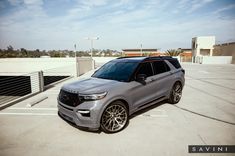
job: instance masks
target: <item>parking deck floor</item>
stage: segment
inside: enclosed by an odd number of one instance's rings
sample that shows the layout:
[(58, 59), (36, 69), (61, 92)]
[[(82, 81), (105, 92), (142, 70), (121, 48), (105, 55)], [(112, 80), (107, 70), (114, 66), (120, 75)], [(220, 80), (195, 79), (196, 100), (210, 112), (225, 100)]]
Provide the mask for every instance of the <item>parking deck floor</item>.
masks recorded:
[[(235, 65), (212, 65), (190, 64), (182, 64), (186, 71), (186, 83), (181, 101), (176, 105), (171, 105), (167, 103), (159, 103), (134, 115), (126, 129), (116, 134), (108, 134), (101, 132), (91, 132), (78, 129), (61, 119), (57, 114), (57, 103), (56, 99), (59, 92), (60, 87), (65, 83), (76, 80), (75, 78), (68, 80), (49, 89), (44, 92), (16, 104), (1, 111), (0, 112), (0, 156), (17, 156), (22, 155), (26, 156), (39, 155), (47, 156), (55, 155), (59, 156), (70, 155), (88, 156), (103, 155), (112, 155), (116, 156), (131, 155), (136, 156), (177, 155), (181, 156), (186, 155), (190, 155), (188, 152), (188, 145), (235, 145), (235, 139)], [(43, 100), (32, 107), (27, 106), (41, 100)], [(87, 77), (92, 73), (88, 73), (81, 77)], [(225, 154), (229, 156), (234, 154)], [(193, 154), (196, 155), (204, 155), (202, 154)]]

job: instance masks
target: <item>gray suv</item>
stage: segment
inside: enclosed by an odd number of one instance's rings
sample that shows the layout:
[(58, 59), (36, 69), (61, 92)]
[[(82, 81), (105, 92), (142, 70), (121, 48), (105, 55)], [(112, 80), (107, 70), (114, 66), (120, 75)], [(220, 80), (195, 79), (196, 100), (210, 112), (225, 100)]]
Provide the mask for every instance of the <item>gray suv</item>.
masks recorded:
[(124, 57), (115, 59), (105, 64), (100, 68), (89, 78), (64, 85), (61, 89), (58, 98), (58, 112), (61, 117), (75, 124), (80, 127), (85, 127), (94, 130), (98, 130), (100, 127), (104, 132), (113, 133), (120, 131), (125, 128), (128, 123), (129, 117), (133, 113), (163, 100), (168, 100), (168, 102), (174, 104), (180, 101), (185, 80), (184, 76), (186, 72), (181, 67), (177, 59), (167, 56), (163, 57)]

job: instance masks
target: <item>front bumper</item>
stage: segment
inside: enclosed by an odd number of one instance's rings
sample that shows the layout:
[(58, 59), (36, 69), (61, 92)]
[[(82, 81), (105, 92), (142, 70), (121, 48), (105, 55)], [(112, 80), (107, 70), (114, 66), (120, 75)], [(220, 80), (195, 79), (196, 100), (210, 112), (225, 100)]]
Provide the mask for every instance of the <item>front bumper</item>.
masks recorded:
[(81, 104), (76, 107), (71, 107), (66, 105), (62, 103), (58, 100), (58, 112), (62, 118), (66, 119), (67, 120), (76, 124), (77, 126), (82, 127), (88, 128), (94, 130), (98, 130), (100, 126), (100, 111), (98, 111), (102, 108), (100, 108), (101, 104), (99, 104), (99, 101), (91, 101), (85, 102)]

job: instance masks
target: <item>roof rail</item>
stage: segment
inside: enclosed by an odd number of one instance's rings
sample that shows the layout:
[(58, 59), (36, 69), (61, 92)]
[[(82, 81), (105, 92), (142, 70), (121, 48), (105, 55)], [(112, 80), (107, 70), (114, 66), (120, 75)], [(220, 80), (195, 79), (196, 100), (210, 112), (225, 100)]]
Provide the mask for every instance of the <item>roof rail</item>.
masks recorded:
[(172, 59), (172, 57), (170, 56), (154, 56), (152, 57), (147, 57), (146, 60), (153, 59)]
[(158, 57), (165, 58), (172, 58), (172, 56), (160, 56)]
[(132, 58), (145, 57), (144, 60), (157, 59), (173, 59), (173, 57), (169, 56), (152, 56), (148, 57), (144, 56), (126, 56), (117, 58), (118, 59), (128, 58)]
[(146, 57), (144, 56), (126, 56), (122, 57), (115, 58), (118, 59), (129, 58), (142, 57)]

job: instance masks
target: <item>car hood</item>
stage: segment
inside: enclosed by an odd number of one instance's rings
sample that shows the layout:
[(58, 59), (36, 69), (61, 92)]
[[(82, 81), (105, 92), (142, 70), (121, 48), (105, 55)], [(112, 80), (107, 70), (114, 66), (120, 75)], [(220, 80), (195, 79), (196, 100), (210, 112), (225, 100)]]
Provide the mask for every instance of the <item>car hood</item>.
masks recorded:
[(113, 86), (121, 84), (123, 82), (119, 82), (117, 81), (104, 79), (96, 78), (91, 77), (91, 78), (86, 79), (77, 81), (72, 83), (67, 84), (62, 87), (62, 89), (70, 92), (81, 93), (85, 94), (100, 93), (105, 92), (110, 90)]

